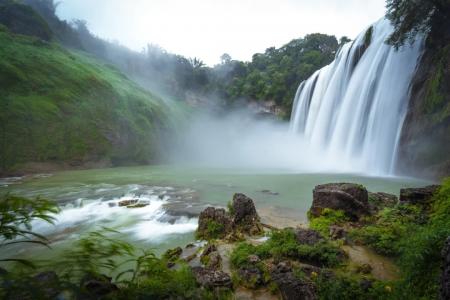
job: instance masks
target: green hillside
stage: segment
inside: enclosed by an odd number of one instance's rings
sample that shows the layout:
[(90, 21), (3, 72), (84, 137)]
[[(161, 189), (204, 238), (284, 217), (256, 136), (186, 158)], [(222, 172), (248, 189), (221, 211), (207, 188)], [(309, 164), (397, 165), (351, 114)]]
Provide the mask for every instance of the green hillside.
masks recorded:
[(67, 50), (54, 43), (49, 43), (33, 37), (12, 34), (4, 26), (0, 29), (0, 174), (22, 169), (30, 162), (59, 163), (63, 162), (72, 166), (101, 161), (115, 165), (135, 163), (148, 163), (156, 159), (162, 134), (169, 127), (166, 106), (162, 101), (139, 87), (114, 68), (104, 64), (85, 54)]

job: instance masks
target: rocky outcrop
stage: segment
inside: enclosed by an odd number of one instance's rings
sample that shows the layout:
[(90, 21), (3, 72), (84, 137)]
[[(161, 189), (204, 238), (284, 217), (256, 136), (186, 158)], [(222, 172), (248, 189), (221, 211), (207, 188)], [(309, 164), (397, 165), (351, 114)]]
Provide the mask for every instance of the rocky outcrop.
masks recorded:
[(290, 265), (282, 262), (275, 266), (271, 271), (271, 276), (272, 280), (276, 283), (281, 294), (283, 300), (314, 300), (318, 299), (317, 293), (316, 289), (314, 285), (310, 280), (306, 279), (301, 280), (295, 276), (292, 269)]
[(209, 207), (202, 211), (199, 217), (199, 225), (197, 231), (197, 237), (206, 239), (217, 238), (223, 238), (228, 235), (234, 236), (238, 233), (241, 233), (253, 235), (258, 234), (263, 232), (262, 226), (253, 201), (252, 199), (242, 194), (235, 194), (229, 212), (222, 208)]
[(395, 206), (398, 202), (398, 197), (395, 195), (387, 193), (382, 192), (378, 192), (374, 193), (370, 192), (368, 194), (369, 203), (372, 210), (377, 210), (386, 207), (391, 207)]
[(242, 267), (238, 270), (238, 274), (241, 281), (244, 286), (248, 288), (255, 288), (263, 284), (264, 283), (263, 274), (263, 273), (258, 267), (254, 266), (245, 266), (247, 267)]
[(252, 234), (258, 234), (262, 232), (262, 227), (260, 223), (260, 218), (256, 210), (253, 200), (243, 194), (238, 193), (233, 196), (231, 212), (233, 225), (236, 229), (238, 227), (242, 232)]
[(222, 271), (210, 269), (202, 267), (196, 267), (191, 269), (197, 282), (201, 286), (209, 289), (222, 288), (220, 287), (228, 288), (232, 288), (232, 281), (230, 276), (226, 273)]
[(205, 265), (205, 267), (209, 269), (216, 270), (220, 269), (222, 260), (222, 258), (219, 253), (217, 248), (216, 245), (212, 244), (208, 244), (203, 251), (200, 257), (201, 262)]
[(112, 282), (112, 278), (108, 277), (104, 275), (86, 275), (81, 281), (81, 286), (82, 290), (86, 292), (87, 294), (85, 299), (96, 299), (104, 297), (110, 294), (119, 290), (117, 286)]
[(223, 238), (227, 233), (231, 232), (232, 228), (232, 221), (230, 216), (225, 209), (221, 208), (208, 207), (203, 211), (200, 214), (198, 223), (197, 236), (204, 239), (217, 238)]
[(310, 229), (297, 228), (295, 231), (296, 239), (299, 244), (313, 245), (318, 243), (319, 242), (324, 240), (322, 236), (317, 231)]
[(362, 216), (370, 214), (370, 209), (368, 201), (368, 193), (364, 186), (348, 183), (329, 183), (331, 184), (317, 185), (313, 191), (313, 202), (310, 210), (310, 214), (316, 217), (320, 216), (323, 210), (327, 208), (335, 210), (342, 210), (348, 216), (353, 219), (358, 219)]
[(445, 300), (450, 299), (450, 238), (449, 236), (442, 251), (443, 261), (443, 265), (441, 278), (440, 283), (440, 298), (441, 300)]
[(174, 262), (179, 259), (182, 253), (183, 253), (183, 249), (181, 247), (177, 247), (177, 248), (167, 250), (163, 256), (166, 260), (170, 262)]
[(419, 204), (427, 204), (438, 190), (441, 187), (436, 185), (426, 186), (428, 187), (418, 188), (411, 188), (401, 189), (400, 192), (400, 203), (403, 204), (410, 204), (414, 205)]

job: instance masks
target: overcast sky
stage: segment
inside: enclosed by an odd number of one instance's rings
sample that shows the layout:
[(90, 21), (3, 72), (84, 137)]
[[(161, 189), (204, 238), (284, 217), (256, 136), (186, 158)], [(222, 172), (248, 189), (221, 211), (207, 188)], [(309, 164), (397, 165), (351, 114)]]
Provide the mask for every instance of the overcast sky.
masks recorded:
[(217, 64), (222, 53), (229, 53), (234, 59), (249, 60), (253, 54), (272, 46), (278, 47), (295, 38), (302, 37), (306, 34), (318, 32), (353, 38), (366, 27), (383, 16), (385, 11), (385, 0), (63, 0), (57, 11), (61, 18), (68, 20), (77, 19), (86, 20), (91, 31), (95, 34), (106, 39), (118, 41), (128, 47), (139, 51), (148, 43), (156, 44), (171, 52), (190, 57), (198, 57), (210, 65)]

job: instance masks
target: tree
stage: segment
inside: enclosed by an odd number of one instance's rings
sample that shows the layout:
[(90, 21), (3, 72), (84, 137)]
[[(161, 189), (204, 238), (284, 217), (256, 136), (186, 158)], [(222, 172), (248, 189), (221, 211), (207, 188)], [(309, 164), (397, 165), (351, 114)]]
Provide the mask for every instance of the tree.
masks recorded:
[(221, 64), (228, 64), (230, 63), (232, 59), (230, 55), (226, 53), (225, 52), (222, 56), (221, 54), (220, 61), (221, 59)]
[(407, 42), (412, 43), (419, 33), (427, 34), (431, 31), (449, 30), (450, 0), (387, 0), (387, 17), (393, 25), (395, 30), (388, 39), (387, 43), (392, 45), (397, 49)]

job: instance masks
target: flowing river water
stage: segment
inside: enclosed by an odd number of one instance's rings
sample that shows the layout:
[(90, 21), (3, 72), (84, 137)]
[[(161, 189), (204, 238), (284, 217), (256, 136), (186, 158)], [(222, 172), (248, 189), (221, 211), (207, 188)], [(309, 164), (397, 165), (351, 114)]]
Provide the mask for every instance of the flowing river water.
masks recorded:
[[(38, 246), (26, 246), (22, 245), (7, 249), (2, 255), (28, 257), (43, 259), (56, 256), (84, 234), (106, 227), (117, 230), (115, 237), (131, 242), (138, 248), (153, 249), (158, 255), (169, 248), (185, 245), (194, 241), (198, 214), (209, 205), (226, 207), (234, 193), (241, 192), (253, 198), (264, 223), (280, 227), (293, 226), (307, 223), (306, 215), (312, 201), (312, 191), (315, 185), (330, 182), (353, 182), (362, 184), (372, 191), (388, 192), (398, 195), (400, 188), (422, 186), (430, 183), (420, 179), (393, 177), (370, 177), (354, 174), (306, 174), (290, 173), (283, 170), (276, 171), (198, 168), (178, 166), (144, 166), (134, 167), (60, 172), (52, 174), (4, 180), (0, 180), (0, 192), (4, 193), (8, 192), (29, 197), (39, 196), (57, 201), (62, 209), (53, 225), (41, 222), (35, 222), (32, 229), (50, 238), (52, 250)], [(137, 200), (148, 205), (144, 207), (134, 208), (121, 207), (117, 204), (123, 200)]]

